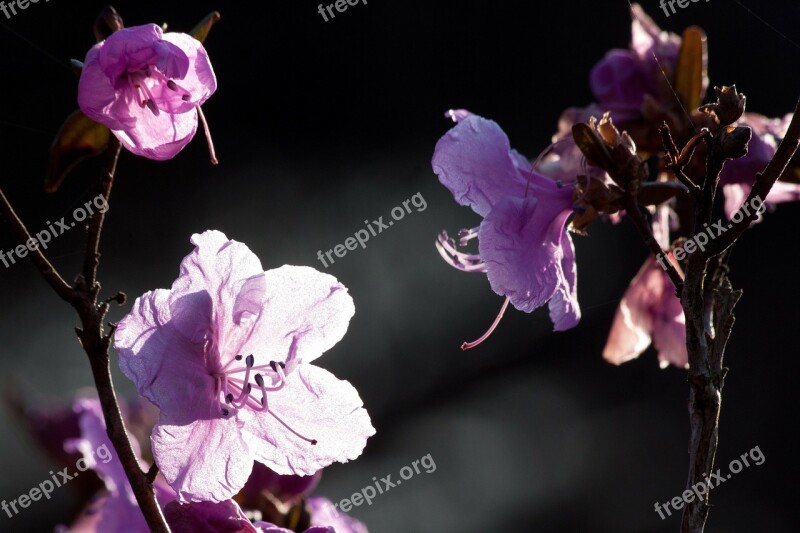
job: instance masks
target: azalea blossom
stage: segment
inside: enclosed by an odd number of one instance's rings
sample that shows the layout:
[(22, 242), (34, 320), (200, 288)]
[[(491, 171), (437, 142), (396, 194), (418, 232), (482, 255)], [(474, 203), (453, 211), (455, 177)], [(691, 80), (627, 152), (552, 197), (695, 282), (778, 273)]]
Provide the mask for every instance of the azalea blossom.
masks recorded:
[(135, 383), (139, 392), (162, 410), (151, 438), (154, 458), (181, 503), (196, 501), (218, 502), (230, 498), (245, 485), (256, 459), (277, 473), (309, 475), (336, 461), (345, 462), (359, 457), (374, 429), (355, 387), (310, 363), (343, 338), (355, 308), (346, 288), (331, 276), (307, 267), (287, 266), (264, 272), (259, 260), (244, 244), (231, 240), (216, 230), (191, 237), (196, 249), (182, 261), (180, 275), (170, 290), (158, 289), (138, 297), (131, 312), (119, 324), (115, 339), (123, 373)]
[[(95, 399), (83, 399), (76, 402), (74, 409), (80, 418), (81, 438), (64, 442), (65, 449), (82, 453), (86, 465), (97, 473), (106, 486), (107, 492), (94, 498), (69, 528), (58, 528), (62, 533), (102, 533), (107, 532), (146, 533), (150, 530), (142, 514), (122, 466), (107, 435), (105, 423), (99, 401)], [(235, 501), (229, 500), (221, 502), (205, 502), (182, 504), (176, 501), (176, 495), (160, 475), (154, 480), (153, 486), (156, 498), (172, 531), (178, 533), (254, 533), (258, 532)], [(141, 467), (147, 467), (142, 460), (138, 440), (130, 438), (131, 446)]]
[[(307, 502), (308, 507), (311, 518), (311, 527), (305, 529), (303, 533), (368, 533), (367, 528), (359, 521), (337, 510), (332, 502), (325, 498), (319, 497), (311, 497)], [(286, 529), (264, 521), (254, 523), (261, 533), (295, 533), (290, 529)]]
[[(203, 119), (200, 107), (215, 91), (217, 86), (215, 74), (202, 43), (187, 34), (171, 32), (165, 34), (155, 23), (118, 30), (90, 49), (86, 56), (79, 83), (78, 102), (81, 110), (90, 118), (108, 127), (127, 149), (138, 155), (157, 160), (171, 159), (191, 141), (198, 127), (198, 116)], [(209, 135), (212, 161), (216, 161)]]
[(652, 343), (657, 351), (660, 365), (663, 369), (670, 364), (686, 369), (688, 363), (686, 344), (685, 316), (679, 299), (675, 294), (675, 288), (667, 272), (657, 263), (655, 258), (650, 256), (630, 284), (618, 307), (603, 354), (605, 359), (614, 364), (620, 364), (637, 357)]
[[(674, 98), (665, 83), (662, 68), (670, 72), (674, 71), (681, 45), (681, 38), (677, 35), (662, 31), (638, 4), (633, 4), (631, 9), (632, 17), (632, 40), (629, 50), (612, 49), (592, 70), (590, 77), (591, 89), (603, 111), (610, 111), (615, 120), (619, 122), (638, 119), (642, 114), (642, 107), (647, 96), (657, 101)], [(709, 80), (704, 80), (706, 87)]]
[[(451, 265), (463, 271), (486, 273), (493, 291), (506, 297), (500, 316), (509, 302), (520, 311), (529, 312), (548, 303), (555, 330), (561, 331), (574, 327), (581, 317), (576, 294), (576, 271), (573, 242), (566, 229), (566, 223), (573, 210), (573, 188), (570, 184), (541, 175), (524, 156), (511, 149), (507, 136), (495, 122), (461, 110), (448, 113), (458, 123), (438, 141), (432, 161), (433, 169), (442, 184), (450, 190), (459, 204), (469, 206), (484, 219), (478, 228), (459, 231), (459, 244), (464, 247), (472, 239), (478, 238), (479, 255), (461, 253), (453, 239), (443, 232), (437, 242), (437, 247), (443, 258)], [(486, 335), (475, 343), (469, 343), (461, 348), (470, 348), (485, 339)]]
[[(724, 166), (720, 175), (720, 181), (725, 197), (725, 215), (730, 219), (746, 200), (756, 179), (756, 174), (763, 172), (777, 151), (777, 147), (786, 133), (793, 114), (788, 114), (782, 119), (775, 118), (771, 119), (755, 113), (745, 113), (735, 125), (750, 127), (753, 134), (748, 145), (748, 153), (743, 157), (727, 161)], [(774, 208), (775, 204), (800, 200), (800, 184), (778, 181), (773, 186), (764, 201), (769, 206)]]
[[(111, 531), (148, 532), (149, 528), (142, 514), (121, 463), (107, 434), (105, 421), (99, 401), (95, 399), (84, 398), (76, 401), (73, 409), (79, 418), (80, 438), (68, 439), (63, 443), (65, 451), (81, 453), (85, 464), (95, 472), (105, 484), (107, 492), (94, 498), (69, 528), (61, 528), (60, 530), (74, 533)], [(175, 492), (160, 478), (155, 478), (154, 488), (159, 505), (164, 506), (175, 499)], [(148, 468), (141, 459), (141, 452), (138, 441), (134, 438), (130, 438), (131, 447), (141, 468)]]

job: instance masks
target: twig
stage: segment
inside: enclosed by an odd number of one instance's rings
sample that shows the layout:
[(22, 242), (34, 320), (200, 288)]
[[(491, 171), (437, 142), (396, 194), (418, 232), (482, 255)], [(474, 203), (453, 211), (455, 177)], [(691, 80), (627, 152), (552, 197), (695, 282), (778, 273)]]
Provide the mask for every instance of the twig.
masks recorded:
[[(800, 99), (795, 108), (793, 117), (788, 129), (775, 154), (763, 173), (758, 174), (744, 205), (752, 205), (751, 202), (757, 198), (764, 201), (774, 185), (782, 175), (800, 145)], [(726, 233), (710, 243), (705, 253), (707, 257), (712, 257), (721, 253), (729, 248), (749, 227), (752, 221), (756, 220), (757, 214), (754, 212), (744, 216), (739, 222), (732, 222), (731, 227)]]
[[(656, 257), (666, 255), (653, 234), (650, 226), (647, 222), (639, 209), (634, 197), (627, 193), (623, 200), (623, 205), (628, 216), (634, 224), (644, 242)], [(666, 260), (666, 270), (676, 288), (676, 291), (680, 292), (684, 284), (684, 279), (675, 267), (671, 260)]]
[[(39, 271), (50, 286), (65, 302), (72, 303), (76, 300), (77, 294), (73, 288), (69, 286), (41, 250), (37, 247), (33, 250), (29, 250), (29, 255)], [(32, 240), (34, 240), (25, 225), (18, 216), (0, 187), (0, 211), (5, 219), (7, 220), (18, 241), (24, 244)]]
[[(30, 253), (31, 257), (40, 272), (57, 294), (75, 308), (81, 321), (81, 328), (76, 328), (76, 332), (88, 358), (106, 423), (107, 432), (132, 488), (140, 508), (151, 532), (170, 533), (156, 498), (151, 479), (141, 469), (132, 448), (116, 396), (111, 375), (109, 349), (116, 326), (112, 324), (108, 333), (104, 332), (103, 323), (111, 301), (124, 302), (124, 295), (120, 293), (100, 304), (96, 301), (100, 286), (95, 277), (99, 261), (99, 245), (105, 213), (96, 211), (89, 223), (87, 237), (87, 247), (82, 274), (78, 278), (74, 287), (70, 287), (38, 248)], [(119, 143), (115, 139), (108, 145), (102, 179), (102, 193), (107, 203), (112, 186), (120, 149)], [(27, 243), (31, 236), (24, 224), (16, 214), (8, 200), (0, 189), (0, 211), (9, 223), (18, 239)]]

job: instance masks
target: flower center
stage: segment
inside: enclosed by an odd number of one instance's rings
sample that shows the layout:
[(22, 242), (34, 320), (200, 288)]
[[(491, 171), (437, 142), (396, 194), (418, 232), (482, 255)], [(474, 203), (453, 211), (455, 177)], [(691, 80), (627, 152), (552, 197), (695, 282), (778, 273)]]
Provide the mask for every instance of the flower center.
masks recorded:
[(183, 101), (189, 101), (192, 95), (173, 80), (168, 78), (153, 65), (148, 65), (137, 70), (131, 71), (124, 75), (127, 79), (128, 84), (138, 104), (143, 108), (147, 107), (156, 116), (160, 116), (160, 111), (150, 90), (150, 86), (157, 83), (166, 85), (169, 90), (180, 94)]
[[(272, 361), (264, 365), (255, 366), (255, 358), (252, 354), (245, 357), (237, 355), (232, 359), (219, 371), (212, 375), (214, 382), (214, 398), (219, 402), (221, 415), (226, 418), (240, 409), (248, 408), (256, 412), (263, 412), (269, 414), (288, 430), (299, 438), (308, 442), (313, 445), (317, 444), (316, 440), (303, 436), (292, 428), (269, 407), (268, 394), (282, 390), (286, 384), (285, 363)], [(263, 375), (270, 371), (278, 384), (267, 386)], [(244, 361), (244, 366), (238, 366), (234, 363)], [(260, 390), (260, 398), (255, 397)]]

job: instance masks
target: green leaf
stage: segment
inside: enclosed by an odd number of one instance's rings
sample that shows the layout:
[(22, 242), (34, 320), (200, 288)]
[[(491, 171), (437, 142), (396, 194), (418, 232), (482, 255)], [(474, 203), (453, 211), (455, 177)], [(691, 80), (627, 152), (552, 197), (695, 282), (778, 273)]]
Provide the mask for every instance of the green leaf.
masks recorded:
[(690, 112), (699, 107), (702, 102), (705, 90), (708, 86), (707, 67), (707, 41), (705, 33), (702, 29), (693, 25), (685, 30), (682, 37), (682, 44), (679, 54), (675, 75), (675, 89), (682, 103)]
[(202, 43), (206, 40), (210, 31), (214, 24), (220, 20), (221, 16), (219, 12), (215, 11), (208, 15), (199, 23), (195, 27), (190, 33), (190, 35)]
[(97, 123), (90, 119), (79, 110), (69, 116), (56, 136), (50, 149), (50, 161), (45, 182), (45, 191), (50, 192), (55, 192), (66, 177), (81, 161), (98, 155), (104, 151), (108, 145), (110, 137), (110, 131), (104, 126)]

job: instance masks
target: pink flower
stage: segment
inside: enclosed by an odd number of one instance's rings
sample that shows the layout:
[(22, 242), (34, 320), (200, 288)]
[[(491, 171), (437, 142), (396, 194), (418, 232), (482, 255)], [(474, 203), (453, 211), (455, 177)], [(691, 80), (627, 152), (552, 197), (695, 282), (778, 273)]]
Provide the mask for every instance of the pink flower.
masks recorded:
[[(667, 273), (656, 261), (655, 257), (650, 256), (631, 283), (620, 303), (603, 354), (605, 360), (617, 365), (638, 357), (652, 342), (658, 352), (658, 356), (662, 369), (671, 364), (684, 369), (689, 361), (686, 346), (685, 317), (679, 300), (675, 295), (675, 288)], [(663, 262), (669, 259), (661, 258)]]
[[(87, 467), (91, 468), (105, 483), (106, 491), (92, 500), (69, 528), (57, 527), (58, 532), (85, 533), (107, 532), (146, 533), (150, 530), (133, 495), (133, 491), (106, 432), (106, 426), (99, 400), (93, 399), (83, 399), (75, 402), (74, 411), (79, 417), (81, 434), (80, 438), (67, 440), (64, 444), (64, 449), (80, 452)], [(153, 484), (157, 500), (172, 531), (178, 532), (189, 531), (194, 533), (213, 532), (242, 533), (256, 533), (257, 529), (251, 525), (241, 508), (232, 499), (218, 503), (204, 502), (182, 505), (175, 501), (175, 493), (159, 475)], [(139, 443), (133, 437), (129, 436), (133, 451), (141, 467), (145, 466), (140, 459)]]
[(216, 91), (216, 78), (206, 52), (201, 43), (189, 35), (178, 33), (164, 33), (154, 23), (120, 30), (90, 49), (86, 57), (79, 84), (78, 102), (81, 109), (88, 117), (108, 127), (127, 149), (138, 155), (157, 160), (171, 159), (188, 144), (197, 130), (200, 106)]
[(221, 501), (229, 498), (244, 487), (256, 459), (279, 474), (310, 475), (335, 461), (345, 462), (359, 456), (374, 430), (355, 387), (310, 363), (343, 337), (355, 308), (346, 288), (332, 277), (308, 267), (285, 266), (264, 273), (257, 257), (244, 244), (232, 241), (216, 230), (191, 237), (196, 249), (182, 261), (180, 275), (170, 290), (154, 290), (137, 299), (130, 314), (119, 323), (115, 344), (120, 353), (120, 368), (136, 385), (139, 392), (162, 409), (151, 439), (155, 460), (170, 485), (177, 491), (179, 501)]

